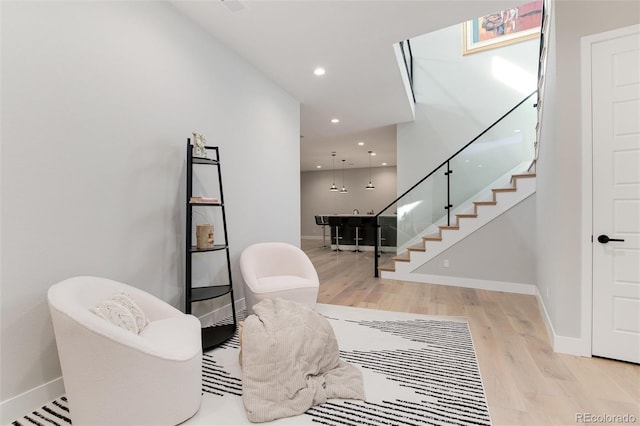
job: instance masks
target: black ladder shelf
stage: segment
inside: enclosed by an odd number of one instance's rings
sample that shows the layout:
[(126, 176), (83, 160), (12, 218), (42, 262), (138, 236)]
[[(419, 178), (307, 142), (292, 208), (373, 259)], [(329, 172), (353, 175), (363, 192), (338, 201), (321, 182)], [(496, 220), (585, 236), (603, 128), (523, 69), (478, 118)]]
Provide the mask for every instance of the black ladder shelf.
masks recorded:
[[(193, 303), (225, 296), (229, 296), (232, 309), (233, 322), (228, 324), (215, 325), (202, 328), (202, 343), (204, 351), (214, 348), (232, 337), (236, 331), (237, 319), (234, 303), (230, 256), (227, 229), (219, 154), (218, 146), (205, 146), (208, 158), (194, 157), (191, 140), (187, 138), (187, 171), (186, 194), (186, 252), (185, 313), (191, 314)], [(217, 209), (221, 213), (223, 228), (223, 244), (215, 244), (208, 248), (199, 248), (192, 242), (194, 206)], [(220, 283), (212, 283), (204, 287), (192, 287), (192, 265), (194, 256), (213, 256), (225, 252), (226, 258), (228, 281)], [(217, 167), (217, 176), (219, 196), (219, 200), (207, 201), (193, 201), (193, 183), (194, 169), (197, 164), (202, 167), (211, 166)]]

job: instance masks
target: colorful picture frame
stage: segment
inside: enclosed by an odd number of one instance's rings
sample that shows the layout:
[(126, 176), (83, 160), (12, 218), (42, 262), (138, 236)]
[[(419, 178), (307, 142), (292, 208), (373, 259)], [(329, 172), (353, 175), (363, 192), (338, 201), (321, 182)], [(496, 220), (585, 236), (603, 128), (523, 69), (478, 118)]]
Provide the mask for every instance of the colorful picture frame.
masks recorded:
[(476, 18), (463, 23), (463, 55), (466, 55), (500, 47), (539, 37), (541, 29), (543, 13), (543, 0), (536, 0), (526, 4)]

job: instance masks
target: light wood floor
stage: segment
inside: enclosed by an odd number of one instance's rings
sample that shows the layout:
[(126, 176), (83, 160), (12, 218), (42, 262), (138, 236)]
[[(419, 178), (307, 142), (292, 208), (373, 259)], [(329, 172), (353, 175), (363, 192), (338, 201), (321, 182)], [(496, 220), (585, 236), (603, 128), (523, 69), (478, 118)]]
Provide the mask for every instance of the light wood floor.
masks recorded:
[[(322, 242), (317, 240), (302, 240), (302, 247), (314, 264), (320, 277), (319, 303), (342, 305), (425, 314), (463, 316), (469, 321), (494, 425), (572, 425), (588, 423), (577, 418), (582, 412), (597, 416), (607, 415), (611, 416), (622, 415), (634, 416), (636, 425), (640, 425), (640, 366), (633, 364), (597, 358), (586, 358), (553, 353), (535, 296), (425, 284), (373, 278), (373, 253), (336, 252), (321, 248)], [(629, 424), (610, 417), (604, 424)]]

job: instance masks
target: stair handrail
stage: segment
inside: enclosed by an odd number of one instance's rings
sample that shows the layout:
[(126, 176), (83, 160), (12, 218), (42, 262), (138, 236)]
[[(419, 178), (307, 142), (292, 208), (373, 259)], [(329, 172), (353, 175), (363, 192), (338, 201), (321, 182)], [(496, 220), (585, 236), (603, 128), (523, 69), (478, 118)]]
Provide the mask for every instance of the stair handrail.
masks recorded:
[(378, 267), (379, 237), (379, 216), (418, 186), (449, 162), (498, 124), (538, 92), (538, 90), (535, 90), (519, 102), (489, 126), (452, 155), (435, 168), (428, 174), (412, 186), (377, 213), (374, 217), (374, 223), (376, 227), (374, 250), (375, 277), (378, 277)]

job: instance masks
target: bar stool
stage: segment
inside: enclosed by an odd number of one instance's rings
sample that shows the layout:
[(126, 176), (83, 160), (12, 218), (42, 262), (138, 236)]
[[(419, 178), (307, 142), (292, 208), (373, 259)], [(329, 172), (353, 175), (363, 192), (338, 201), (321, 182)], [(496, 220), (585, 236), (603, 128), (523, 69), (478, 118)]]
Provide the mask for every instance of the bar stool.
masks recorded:
[(340, 231), (343, 227), (343, 218), (335, 216), (328, 216), (328, 225), (334, 228), (334, 240), (336, 247), (335, 251), (343, 251), (339, 247), (339, 240), (343, 238), (340, 235)]
[(328, 224), (327, 216), (315, 215), (315, 223), (320, 226), (322, 226), (323, 238), (323, 246), (321, 247), (325, 248), (327, 247), (326, 242), (326, 227)]
[(359, 231), (363, 223), (362, 218), (360, 217), (349, 217), (347, 220), (347, 226), (354, 228), (355, 228), (355, 235), (354, 239), (355, 243), (355, 248), (354, 252), (362, 252), (359, 248), (359, 241), (363, 239), (359, 237)]

